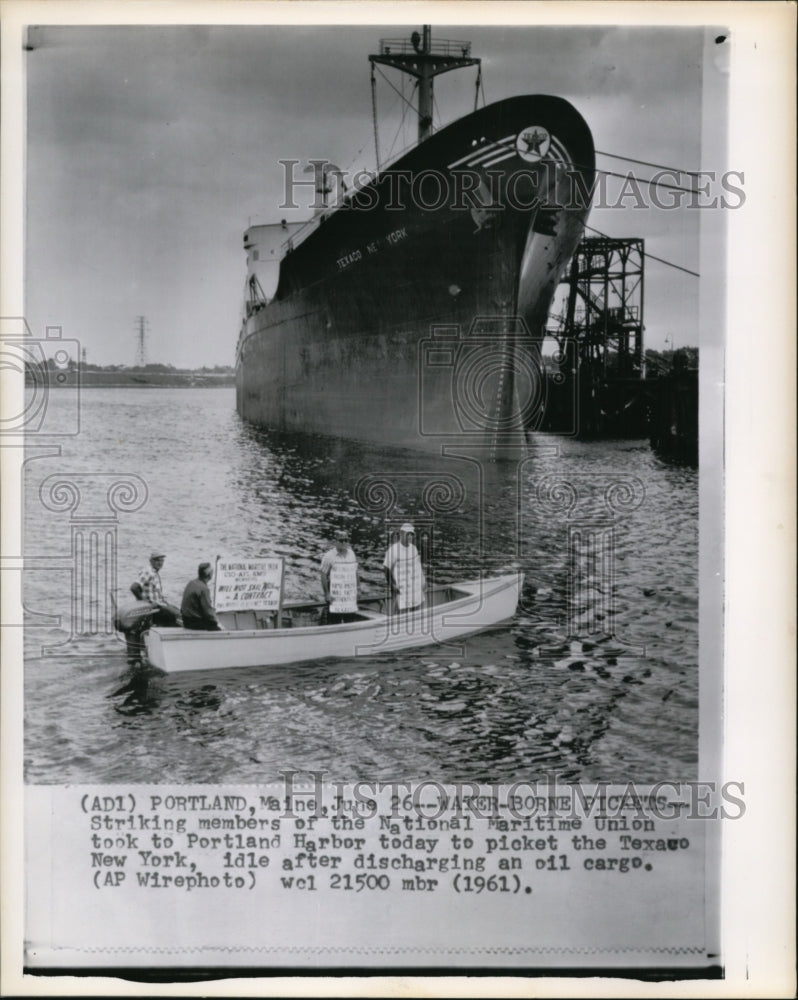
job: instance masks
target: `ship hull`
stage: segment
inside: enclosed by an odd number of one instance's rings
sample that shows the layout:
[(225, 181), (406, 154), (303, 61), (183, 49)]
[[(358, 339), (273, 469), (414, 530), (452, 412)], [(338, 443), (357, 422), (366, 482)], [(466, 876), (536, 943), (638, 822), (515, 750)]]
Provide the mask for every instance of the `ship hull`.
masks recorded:
[[(244, 420), (272, 429), (324, 434), (394, 446), (440, 451), (441, 445), (461, 437), (484, 439), (495, 452), (521, 438), (541, 407), (541, 382), (537, 352), (556, 285), (582, 234), (593, 177), (594, 152), (589, 129), (568, 102), (548, 97), (513, 98), (483, 109), (434, 135), (329, 216), (282, 260), (278, 287), (272, 301), (248, 314), (239, 342), (237, 361), (237, 407)], [(519, 153), (520, 135), (543, 137), (541, 155)], [(562, 206), (547, 229), (539, 204)]]

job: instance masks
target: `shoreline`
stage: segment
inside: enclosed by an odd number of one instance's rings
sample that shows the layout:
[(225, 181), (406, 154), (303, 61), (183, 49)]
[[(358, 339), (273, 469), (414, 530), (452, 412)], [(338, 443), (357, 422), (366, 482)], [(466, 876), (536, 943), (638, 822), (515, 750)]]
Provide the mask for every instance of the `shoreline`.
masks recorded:
[[(78, 376), (70, 372), (51, 373), (48, 382), (48, 388), (56, 389), (77, 388), (139, 388), (143, 389), (168, 387), (173, 388), (235, 388), (235, 373), (221, 375), (186, 373), (167, 373), (127, 374), (120, 372), (83, 372)], [(26, 377), (26, 387), (33, 387), (37, 382)]]

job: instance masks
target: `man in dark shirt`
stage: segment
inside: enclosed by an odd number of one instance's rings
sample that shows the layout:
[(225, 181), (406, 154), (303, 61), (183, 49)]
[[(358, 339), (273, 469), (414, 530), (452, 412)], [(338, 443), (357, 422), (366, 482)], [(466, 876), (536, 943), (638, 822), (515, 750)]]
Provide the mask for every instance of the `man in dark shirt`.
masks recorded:
[(202, 562), (198, 568), (198, 577), (188, 583), (184, 591), (181, 607), (181, 615), (185, 629), (197, 630), (216, 631), (221, 629), (211, 602), (207, 583), (213, 577), (213, 571), (209, 562)]

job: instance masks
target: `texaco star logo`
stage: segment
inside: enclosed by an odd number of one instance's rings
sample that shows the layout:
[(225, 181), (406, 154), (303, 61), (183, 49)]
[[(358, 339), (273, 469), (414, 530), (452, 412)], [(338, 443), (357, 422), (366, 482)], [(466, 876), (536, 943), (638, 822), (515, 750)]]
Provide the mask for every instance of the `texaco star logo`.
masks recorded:
[(547, 130), (539, 126), (530, 126), (519, 133), (516, 140), (516, 149), (521, 158), (527, 162), (537, 162), (545, 156), (549, 149), (551, 138)]

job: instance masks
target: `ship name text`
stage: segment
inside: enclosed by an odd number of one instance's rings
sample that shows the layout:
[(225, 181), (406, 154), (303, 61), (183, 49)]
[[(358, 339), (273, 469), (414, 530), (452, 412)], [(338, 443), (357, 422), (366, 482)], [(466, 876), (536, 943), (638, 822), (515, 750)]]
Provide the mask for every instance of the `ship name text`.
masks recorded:
[[(372, 255), (378, 253), (382, 248), (385, 243), (391, 246), (398, 244), (408, 238), (406, 227), (400, 227), (388, 233), (382, 238), (368, 243), (365, 247), (366, 255)], [(344, 270), (353, 264), (362, 260), (364, 256), (363, 251), (356, 249), (335, 260), (339, 271)]]

